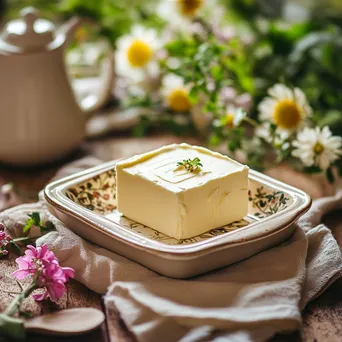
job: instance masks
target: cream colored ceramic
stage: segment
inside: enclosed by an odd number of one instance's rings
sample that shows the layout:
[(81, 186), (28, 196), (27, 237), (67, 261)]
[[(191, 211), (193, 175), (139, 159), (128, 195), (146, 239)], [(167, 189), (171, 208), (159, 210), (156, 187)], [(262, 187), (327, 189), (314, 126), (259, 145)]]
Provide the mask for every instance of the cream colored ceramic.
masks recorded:
[(249, 177), (249, 213), (243, 220), (209, 231), (199, 236), (184, 240), (176, 240), (150, 228), (121, 216), (116, 210), (115, 189), (116, 184), (115, 173), (115, 160), (49, 184), (45, 189), (45, 197), (49, 210), (77, 234), (88, 240), (133, 260), (162, 274), (170, 277), (185, 278), (225, 266), (248, 257), (283, 241), (291, 235), (294, 229), (293, 222), (310, 208), (311, 202), (310, 197), (302, 191), (275, 180), (258, 172), (250, 170)]
[(94, 308), (73, 308), (69, 309), (61, 310), (48, 314), (38, 316), (25, 320), (25, 330), (30, 332), (47, 335), (67, 336), (84, 334), (94, 330), (102, 324), (105, 318), (103, 312)]
[(80, 22), (78, 18), (73, 18), (57, 30), (50, 21), (38, 18), (35, 9), (27, 8), (21, 12), (21, 18), (8, 23), (1, 34), (0, 41), (0, 160), (14, 164), (25, 165), (48, 162), (59, 158), (68, 153), (80, 144), (85, 134), (86, 113), (90, 113), (102, 107), (106, 102), (111, 92), (114, 78), (114, 67), (113, 52), (109, 53), (103, 65), (102, 85), (97, 94), (93, 94), (87, 97), (79, 104), (76, 100), (66, 70), (64, 60), (64, 52)]

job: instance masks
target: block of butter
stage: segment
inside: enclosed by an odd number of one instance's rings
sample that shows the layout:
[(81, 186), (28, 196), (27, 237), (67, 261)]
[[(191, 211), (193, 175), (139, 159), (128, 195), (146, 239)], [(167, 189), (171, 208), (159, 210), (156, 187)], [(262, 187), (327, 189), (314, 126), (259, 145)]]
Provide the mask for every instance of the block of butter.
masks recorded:
[(220, 154), (201, 147), (184, 144), (173, 144), (116, 163), (117, 189), (117, 208), (122, 214), (131, 219), (177, 239), (184, 239), (199, 235), (210, 230), (243, 218), (247, 214), (248, 198), (248, 167)]

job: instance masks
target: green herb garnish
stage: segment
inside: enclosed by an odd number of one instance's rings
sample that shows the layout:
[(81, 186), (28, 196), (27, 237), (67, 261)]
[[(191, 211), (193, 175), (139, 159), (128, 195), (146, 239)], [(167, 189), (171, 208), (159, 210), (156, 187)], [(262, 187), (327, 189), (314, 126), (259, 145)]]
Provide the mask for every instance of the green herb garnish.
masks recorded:
[(177, 165), (178, 166), (176, 170), (180, 168), (184, 168), (189, 172), (198, 172), (203, 165), (198, 157), (195, 157), (195, 158), (191, 160), (189, 157), (189, 159), (185, 159), (181, 162), (178, 162)]

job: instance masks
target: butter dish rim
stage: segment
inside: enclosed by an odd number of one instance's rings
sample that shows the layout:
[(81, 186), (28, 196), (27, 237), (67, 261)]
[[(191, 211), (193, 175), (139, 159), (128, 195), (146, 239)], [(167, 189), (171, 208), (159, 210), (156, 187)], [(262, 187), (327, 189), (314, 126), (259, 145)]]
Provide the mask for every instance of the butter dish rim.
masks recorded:
[(284, 229), (290, 225), (304, 213), (308, 210), (311, 204), (311, 199), (305, 192), (253, 170), (249, 168), (249, 178), (282, 191), (291, 195), (294, 199), (293, 203), (287, 208), (271, 216), (234, 231), (202, 241), (187, 245), (166, 245), (142, 236), (138, 236), (135, 232), (125, 231), (116, 223), (75, 203), (65, 195), (65, 190), (74, 185), (78, 184), (99, 174), (114, 169), (118, 161), (114, 160), (91, 168), (52, 182), (45, 187), (44, 192), (44, 196), (47, 203), (52, 207), (66, 214), (71, 216), (103, 234), (120, 241), (131, 247), (141, 249), (150, 254), (156, 254), (165, 258), (183, 258), (190, 259), (203, 253), (205, 254), (229, 246), (246, 244), (266, 237), (276, 233)]

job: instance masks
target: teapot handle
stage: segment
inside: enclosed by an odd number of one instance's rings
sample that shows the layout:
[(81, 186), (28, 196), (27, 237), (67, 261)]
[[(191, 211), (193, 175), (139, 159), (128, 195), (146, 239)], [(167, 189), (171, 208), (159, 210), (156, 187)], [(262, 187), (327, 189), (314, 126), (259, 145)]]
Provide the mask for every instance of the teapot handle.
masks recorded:
[[(79, 104), (81, 108), (88, 116), (99, 110), (101, 108), (107, 103), (109, 99), (114, 86), (115, 72), (115, 68), (114, 63), (115, 63), (113, 50), (109, 50), (107, 54), (102, 63), (100, 78), (100, 82), (101, 86), (94, 94), (91, 94), (82, 99)], [(78, 17), (72, 17), (71, 19), (62, 25), (59, 29), (59, 33), (63, 35), (65, 40), (64, 42), (64, 46), (68, 45), (72, 39), (75, 31), (84, 20), (82, 20)]]
[(100, 83), (101, 85), (97, 91), (83, 98), (80, 102), (80, 106), (83, 111), (89, 116), (103, 107), (108, 101), (110, 99), (111, 93), (114, 87), (115, 77), (115, 65), (114, 52), (111, 50), (109, 50), (102, 63), (100, 76)]

